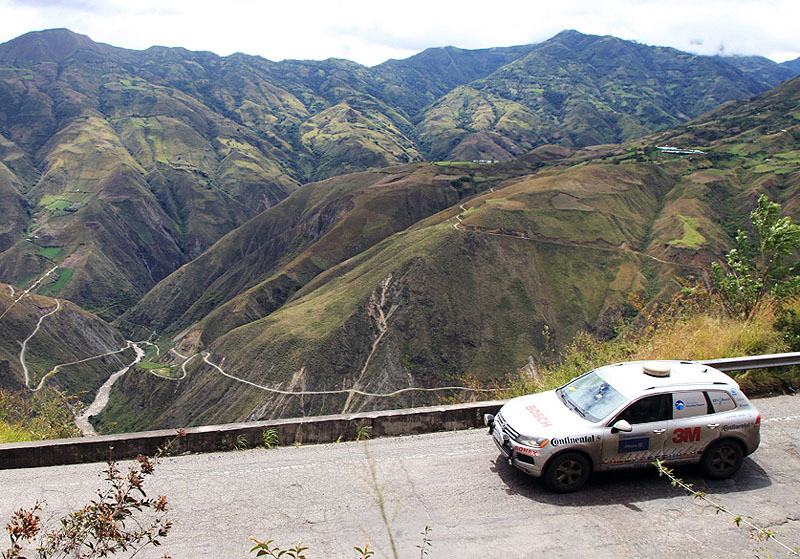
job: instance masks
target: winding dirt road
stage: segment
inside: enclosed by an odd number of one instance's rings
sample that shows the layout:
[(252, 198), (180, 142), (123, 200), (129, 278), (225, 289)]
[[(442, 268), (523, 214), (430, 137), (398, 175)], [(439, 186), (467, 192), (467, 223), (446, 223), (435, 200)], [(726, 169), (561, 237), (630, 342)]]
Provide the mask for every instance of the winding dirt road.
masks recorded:
[(37, 322), (36, 326), (32, 333), (23, 341), (19, 357), (19, 360), (23, 370), (25, 384), (28, 389), (34, 392), (41, 389), (48, 375), (45, 376), (35, 388), (31, 388), (29, 371), (25, 362), (25, 354), (28, 342), (32, 339), (39, 330), (44, 319), (56, 313), (61, 309), (61, 305), (60, 301), (56, 299), (56, 307), (51, 311), (41, 316)]

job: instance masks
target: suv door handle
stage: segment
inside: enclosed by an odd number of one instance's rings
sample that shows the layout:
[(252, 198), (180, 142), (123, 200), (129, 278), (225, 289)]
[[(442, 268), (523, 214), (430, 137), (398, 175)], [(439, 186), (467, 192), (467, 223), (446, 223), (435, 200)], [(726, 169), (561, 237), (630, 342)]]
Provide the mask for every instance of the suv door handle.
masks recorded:
[(715, 429), (715, 428), (719, 427), (720, 424), (716, 423), (712, 423), (714, 424), (708, 424), (707, 427), (711, 429)]
[(663, 429), (654, 429), (653, 432), (655, 434), (662, 434), (666, 432), (666, 428), (661, 428)]

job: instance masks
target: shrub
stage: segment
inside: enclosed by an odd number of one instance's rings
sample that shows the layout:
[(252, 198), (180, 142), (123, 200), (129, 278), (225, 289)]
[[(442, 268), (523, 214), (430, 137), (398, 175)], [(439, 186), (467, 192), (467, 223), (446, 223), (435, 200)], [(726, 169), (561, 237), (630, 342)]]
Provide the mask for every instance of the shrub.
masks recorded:
[(53, 388), (48, 387), (33, 393), (0, 389), (0, 442), (16, 442), (5, 438), (13, 436), (14, 440), (37, 440), (80, 436), (80, 432), (75, 425), (73, 408), (78, 402), (73, 398), (65, 397)]
[(737, 315), (749, 320), (766, 300), (779, 305), (788, 299), (796, 298), (800, 293), (800, 261), (789, 265), (786, 261), (800, 248), (800, 225), (793, 224), (788, 216), (779, 219), (780, 205), (771, 201), (763, 194), (759, 198), (757, 206), (750, 214), (755, 240), (751, 243), (746, 233), (739, 229), (735, 241), (735, 247), (727, 253), (725, 267), (716, 261), (712, 266), (712, 280), (725, 310), (732, 316)]

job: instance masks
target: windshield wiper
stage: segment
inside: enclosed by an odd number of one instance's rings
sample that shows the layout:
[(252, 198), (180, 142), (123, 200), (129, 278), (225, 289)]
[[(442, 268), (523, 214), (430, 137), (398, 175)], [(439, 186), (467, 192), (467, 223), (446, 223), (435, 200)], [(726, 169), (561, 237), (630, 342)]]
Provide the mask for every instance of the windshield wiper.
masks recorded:
[(575, 404), (572, 400), (567, 398), (566, 394), (562, 391), (557, 391), (558, 394), (564, 404), (570, 409), (574, 411), (578, 414), (585, 419), (586, 417), (585, 412), (579, 408), (577, 404)]

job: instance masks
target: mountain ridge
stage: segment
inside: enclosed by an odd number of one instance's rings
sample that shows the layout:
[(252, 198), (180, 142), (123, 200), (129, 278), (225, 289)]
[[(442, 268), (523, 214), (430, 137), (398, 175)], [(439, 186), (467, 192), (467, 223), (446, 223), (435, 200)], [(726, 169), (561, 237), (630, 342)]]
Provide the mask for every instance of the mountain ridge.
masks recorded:
[[(629, 292), (647, 301), (667, 298), (678, 281), (691, 281), (728, 247), (754, 196), (768, 191), (791, 211), (797, 209), (796, 134), (797, 77), (759, 96), (784, 70), (759, 58), (723, 60), (569, 31), (536, 45), (470, 51), (448, 47), (371, 69), (346, 60), (273, 62), (241, 53), (227, 57), (166, 47), (135, 51), (89, 44), (60, 30), (52, 38), (70, 52), (56, 61), (40, 34), (0, 50), (18, 66), (0, 66), (0, 212), (0, 274), (11, 296), (35, 283), (38, 294), (71, 301), (113, 323), (129, 338), (152, 342), (150, 358), (182, 374), (169, 380), (135, 371), (121, 380), (99, 422), (104, 429), (148, 428), (436, 402), (448, 395), (420, 390), (448, 386), (454, 378), (492, 383), (532, 359), (546, 359), (582, 329), (609, 336), (618, 318), (635, 312), (627, 299)], [(656, 146), (667, 142), (699, 151), (687, 157), (662, 153)], [(387, 400), (346, 390), (383, 394), (413, 388)], [(283, 392), (324, 391), (318, 399)], [(441, 76), (426, 79), (427, 67), (445, 69)], [(7, 334), (12, 347), (24, 328)], [(685, 122), (706, 107), (714, 111)]]

